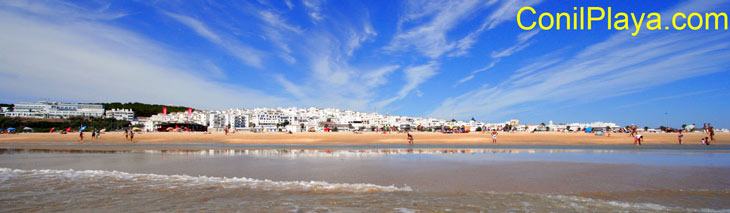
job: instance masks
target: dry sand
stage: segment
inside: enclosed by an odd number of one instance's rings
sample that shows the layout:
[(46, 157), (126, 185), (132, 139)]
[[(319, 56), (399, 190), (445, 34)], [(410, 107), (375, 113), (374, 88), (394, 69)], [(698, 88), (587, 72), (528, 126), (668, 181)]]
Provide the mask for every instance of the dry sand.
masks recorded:
[[(361, 145), (384, 144), (407, 144), (406, 134), (400, 133), (383, 134), (370, 132), (361, 134), (356, 134), (349, 132), (326, 133), (322, 132), (314, 133), (296, 133), (292, 134), (280, 133), (240, 133), (226, 135), (221, 132), (207, 134), (200, 132), (154, 132), (135, 134), (135, 144), (188, 144), (192, 143), (227, 144), (280, 144), (303, 145)], [(499, 132), (497, 145), (628, 145), (633, 144), (633, 138), (624, 133), (614, 133), (609, 136), (597, 136), (586, 133), (567, 133), (553, 132), (531, 133), (522, 132), (510, 133)], [(415, 137), (415, 144), (468, 145), (480, 145), (491, 144), (491, 135), (478, 132), (463, 134), (451, 134), (416, 132), (411, 134)], [(0, 147), (9, 144), (23, 144), (27, 146), (35, 144), (51, 144), (55, 143), (64, 144), (78, 142), (79, 137), (77, 133), (63, 135), (56, 133), (25, 133), (21, 134), (6, 134), (0, 135)], [(104, 133), (99, 139), (91, 139), (90, 133), (84, 133), (85, 139), (83, 144), (102, 144), (117, 145), (132, 144), (125, 140), (123, 132)], [(677, 133), (646, 133), (644, 144), (677, 144)], [(685, 133), (684, 144), (700, 144), (700, 139), (708, 134), (698, 133)], [(715, 144), (730, 144), (730, 133), (717, 133)]]

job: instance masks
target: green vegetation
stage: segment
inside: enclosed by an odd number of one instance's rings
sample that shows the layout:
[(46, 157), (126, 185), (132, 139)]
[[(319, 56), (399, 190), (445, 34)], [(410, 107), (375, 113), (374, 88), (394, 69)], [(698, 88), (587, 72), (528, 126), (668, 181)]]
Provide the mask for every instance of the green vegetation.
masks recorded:
[(31, 118), (9, 117), (0, 116), (0, 127), (6, 129), (10, 127), (14, 127), (20, 131), (25, 127), (30, 127), (36, 132), (49, 132), (51, 128), (55, 128), (55, 130), (64, 130), (71, 126), (73, 130), (78, 130), (82, 125), (87, 127), (84, 131), (90, 131), (94, 129), (105, 129), (108, 131), (118, 130), (129, 126), (131, 122), (127, 121), (117, 120), (113, 118), (96, 118), (74, 117), (67, 119), (43, 119)]
[(167, 106), (167, 113), (179, 112), (183, 112), (187, 111), (188, 107), (180, 106), (172, 106), (152, 104), (146, 104), (137, 102), (131, 103), (125, 103), (114, 102), (110, 103), (97, 103), (103, 105), (106, 110), (110, 110), (115, 108), (122, 109), (132, 109), (137, 117), (149, 117), (156, 114), (162, 113), (162, 108)]
[(8, 107), (8, 109), (12, 110), (14, 105), (12, 104), (8, 104), (0, 103), (0, 107)]

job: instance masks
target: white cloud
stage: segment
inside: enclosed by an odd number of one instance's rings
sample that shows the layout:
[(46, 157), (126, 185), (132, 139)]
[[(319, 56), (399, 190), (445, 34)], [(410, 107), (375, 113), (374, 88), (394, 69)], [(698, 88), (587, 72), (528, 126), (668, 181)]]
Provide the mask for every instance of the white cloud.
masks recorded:
[(207, 26), (201, 22), (197, 20), (190, 17), (169, 12), (162, 12), (166, 15), (185, 25), (194, 31), (199, 35), (205, 38), (214, 43), (218, 44), (222, 44), (223, 40), (216, 34), (211, 31)]
[(199, 35), (204, 38), (224, 49), (237, 58), (246, 64), (258, 68), (262, 68), (262, 58), (263, 52), (242, 44), (234, 39), (222, 39), (221, 36), (215, 33), (202, 22), (191, 17), (169, 12), (162, 12), (166, 15), (191, 29)]
[(285, 0), (285, 4), (289, 10), (291, 10), (295, 7), (294, 6), (291, 0)]
[(499, 52), (495, 51), (491, 53), (492, 62), (488, 65), (484, 67), (477, 70), (471, 72), (469, 76), (463, 78), (458, 82), (454, 85), (455, 87), (463, 83), (471, 80), (479, 73), (490, 69), (494, 67), (501, 59), (501, 58), (510, 56), (530, 46), (531, 44), (528, 40), (540, 32), (538, 29), (533, 31), (529, 31), (524, 33), (520, 33), (517, 37), (517, 43), (514, 45)]
[(519, 9), (526, 6), (530, 6), (540, 4), (543, 0), (504, 0), (500, 6), (487, 17), (484, 23), (483, 28), (490, 29), (494, 28), (503, 22), (516, 20), (516, 15)]
[(633, 93), (643, 89), (705, 74), (724, 71), (723, 67), (730, 65), (730, 61), (726, 60), (730, 53), (730, 35), (700, 32), (694, 33), (675, 33), (665, 32), (661, 34), (646, 34), (634, 37), (619, 33), (602, 42), (589, 46), (572, 58), (555, 62), (553, 57), (537, 63), (554, 64), (543, 69), (530, 68), (517, 73), (502, 83), (493, 87), (484, 87), (473, 92), (445, 100), (431, 115), (435, 117), (464, 117), (474, 116), (493, 118), (505, 115), (504, 111), (517, 111), (526, 104), (537, 102), (553, 102), (589, 101)]
[(494, 60), (488, 65), (482, 68), (472, 71), (468, 77), (463, 78), (455, 85), (453, 86), (458, 86), (458, 85), (468, 81), (474, 78), (478, 73), (486, 71), (494, 67), (500, 60), (501, 59), (498, 59)]
[(377, 95), (374, 90), (388, 82), (387, 76), (399, 69), (399, 65), (369, 65), (365, 68), (350, 65), (349, 60), (353, 52), (360, 46), (360, 42), (366, 41), (376, 34), (372, 29), (368, 30), (368, 27), (358, 27), (357, 25), (345, 24), (338, 28), (329, 29), (333, 32), (319, 31), (309, 34), (299, 42), (300, 48), (308, 50), (304, 53), (307, 60), (310, 72), (301, 74), (305, 77), (280, 76), (275, 80), (302, 103), (311, 106), (321, 106), (336, 107), (348, 109), (365, 110), (371, 106), (371, 102)]
[(321, 8), (325, 1), (326, 0), (302, 0), (302, 3), (305, 7), (308, 12), (308, 14), (312, 19), (315, 23), (320, 21), (325, 18), (324, 17), (322, 13), (321, 14), (322, 8)]
[(113, 20), (127, 16), (127, 13), (119, 12), (109, 11), (110, 3), (108, 3), (101, 5), (97, 8), (88, 8), (82, 7), (69, 3), (61, 1), (38, 1), (16, 0), (6, 0), (4, 1), (0, 1), (0, 6), (5, 7), (8, 9), (14, 9), (46, 17), (62, 17), (83, 19), (90, 20)]
[(292, 51), (289, 46), (288, 43), (293, 35), (298, 35), (304, 32), (304, 30), (297, 26), (288, 24), (280, 15), (270, 11), (266, 10), (257, 11), (259, 18), (264, 21), (265, 25), (260, 26), (266, 35), (265, 39), (270, 40), (275, 46), (279, 48), (282, 52), (279, 53), (279, 57), (291, 64), (296, 62), (296, 59), (291, 55)]
[(0, 72), (4, 77), (0, 79), (0, 90), (3, 95), (24, 94), (24, 98), (49, 98), (57, 100), (68, 100), (88, 102), (115, 101), (136, 101), (152, 103), (175, 104), (204, 108), (274, 106), (288, 104), (284, 99), (267, 95), (253, 89), (211, 81), (206, 74), (188, 70), (192, 65), (188, 57), (165, 49), (156, 43), (132, 32), (108, 25), (103, 22), (88, 21), (65, 16), (44, 17), (25, 13), (18, 13), (0, 8), (0, 29), (3, 33), (0, 37), (0, 65)]
[(420, 85), (425, 82), (432, 77), (438, 73), (436, 72), (440, 66), (438, 62), (433, 61), (429, 62), (429, 63), (417, 66), (408, 67), (404, 69), (404, 76), (406, 83), (398, 92), (396, 96), (390, 98), (382, 101), (376, 104), (380, 109), (386, 106), (395, 101), (403, 99)]
[[(457, 43), (447, 40), (446, 33), (458, 25), (459, 22), (468, 17), (483, 5), (478, 0), (465, 0), (463, 1), (437, 1), (424, 3), (419, 1), (415, 3), (411, 2), (406, 8), (406, 13), (399, 21), (399, 31), (394, 37), (390, 44), (385, 49), (391, 51), (404, 51), (413, 49), (425, 56), (434, 59), (455, 48)], [(403, 25), (412, 22), (423, 19), (428, 16), (432, 16), (424, 24), (418, 25), (406, 30), (401, 29)], [(467, 40), (461, 43), (468, 43)]]
[[(457, 42), (456, 50), (448, 55), (450, 57), (456, 57), (468, 54), (468, 50), (476, 43), (476, 38), (481, 35), (484, 31), (492, 29), (501, 24), (507, 21), (512, 20), (516, 17), (516, 14), (519, 9), (525, 6), (530, 6), (538, 4), (542, 2), (542, 0), (505, 0), (495, 9), (491, 13), (484, 21), (480, 28), (468, 34)], [(519, 35), (526, 37), (519, 39), (519, 44), (523, 43), (536, 34), (538, 30), (527, 32)], [(498, 0), (491, 0), (484, 5), (489, 6), (496, 4)]]

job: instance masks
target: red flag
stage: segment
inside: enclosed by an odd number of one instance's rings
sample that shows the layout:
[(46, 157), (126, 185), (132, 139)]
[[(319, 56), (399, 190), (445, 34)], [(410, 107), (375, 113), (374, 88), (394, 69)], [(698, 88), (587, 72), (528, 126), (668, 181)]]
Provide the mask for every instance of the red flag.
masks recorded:
[(179, 128), (177, 124), (175, 128), (176, 129), (178, 129)]
[(163, 110), (162, 114), (163, 112), (163, 119), (166, 119), (167, 109), (167, 107), (163, 107), (162, 110)]
[(192, 108), (188, 108), (188, 118), (191, 118), (192, 116)]
[(71, 129), (71, 127), (68, 127), (65, 132), (67, 132), (68, 133)]
[(52, 133), (54, 129), (55, 128), (51, 128), (49, 132), (50, 133)]

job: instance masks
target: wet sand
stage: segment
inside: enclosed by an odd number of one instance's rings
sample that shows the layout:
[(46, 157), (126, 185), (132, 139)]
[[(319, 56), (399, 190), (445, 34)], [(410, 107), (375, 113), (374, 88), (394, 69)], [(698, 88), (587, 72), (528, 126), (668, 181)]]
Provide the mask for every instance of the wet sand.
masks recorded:
[[(522, 152), (518, 155), (508, 152), (473, 154), (462, 154), (344, 155), (321, 153), (316, 155), (296, 154), (289, 152), (262, 150), (261, 154), (225, 155), (210, 155), (205, 151), (189, 152), (158, 152), (138, 151), (107, 154), (91, 153), (31, 153), (23, 152), (0, 155), (0, 167), (21, 169), (10, 182), (17, 185), (13, 190), (38, 191), (33, 181), (58, 182), (60, 188), (75, 190), (60, 197), (43, 193), (43, 201), (58, 199), (60, 203), (70, 196), (86, 199), (88, 194), (101, 195), (113, 201), (120, 193), (153, 198), (182, 205), (187, 205), (170, 197), (173, 192), (203, 196), (205, 205), (212, 203), (219, 208), (225, 205), (231, 194), (250, 193), (250, 196), (236, 200), (253, 200), (273, 195), (292, 199), (293, 204), (307, 206), (307, 202), (295, 201), (307, 197), (323, 197), (316, 202), (333, 201), (323, 206), (335, 206), (350, 202), (360, 202), (363, 195), (368, 199), (403, 200), (399, 203), (386, 205), (382, 207), (406, 206), (413, 209), (432, 208), (456, 208), (468, 205), (487, 205), (505, 211), (513, 208), (500, 206), (510, 202), (526, 203), (539, 208), (532, 211), (545, 211), (575, 207), (552, 203), (579, 203), (577, 207), (599, 211), (595, 204), (606, 205), (606, 211), (624, 209), (641, 211), (642, 205), (649, 205), (651, 211), (666, 211), (666, 207), (654, 208), (653, 203), (671, 207), (727, 209), (727, 202), (730, 171), (727, 166), (714, 167), (642, 164), (648, 155), (635, 155), (634, 151), (583, 153), (582, 157), (603, 155), (612, 158), (633, 158), (638, 164), (593, 163), (531, 160), (532, 154)], [(244, 189), (228, 187), (250, 184), (248, 180), (224, 179), (197, 187), (208, 179), (204, 176), (213, 177), (245, 177), (260, 180), (273, 180), (272, 184), (280, 184), (292, 180), (305, 185), (311, 181), (325, 181), (330, 183), (373, 184), (380, 186), (409, 187), (413, 191), (389, 193), (312, 192), (296, 190), (278, 190), (253, 186)], [(721, 160), (726, 154), (697, 153), (693, 157), (707, 160)], [(665, 157), (684, 158), (689, 156), (676, 155), (681, 151), (653, 153)], [(116, 194), (106, 195), (100, 188), (113, 188)], [(160, 187), (158, 194), (148, 194), (149, 187)], [(411, 200), (430, 200), (415, 207)], [(555, 152), (551, 156), (567, 155), (574, 152)], [(92, 185), (91, 189), (68, 187)], [(34, 171), (30, 169), (52, 169), (48, 172)], [(260, 203), (251, 203), (249, 207), (261, 207)], [(584, 200), (584, 198), (602, 199), (607, 201)], [(614, 200), (636, 204), (613, 203)], [(156, 205), (147, 204), (146, 211)], [(380, 206), (376, 203), (365, 206)], [(110, 171), (128, 172), (122, 174)]]
[[(196, 144), (196, 146), (187, 148), (200, 148), (202, 144), (209, 144), (213, 146), (219, 144), (243, 144), (306, 145), (332, 145), (337, 146), (360, 145), (391, 145), (407, 144), (406, 135), (401, 133), (384, 134), (380, 133), (370, 133), (356, 134), (349, 132), (325, 133), (296, 133), (292, 134), (280, 133), (240, 133), (226, 135), (221, 132), (206, 134), (198, 132), (185, 132), (181, 133), (165, 132), (153, 132), (135, 134), (135, 144), (154, 144), (158, 145), (173, 144), (180, 148), (186, 148), (184, 144)], [(497, 145), (534, 145), (565, 146), (588, 145), (624, 146), (633, 144), (633, 138), (624, 133), (614, 133), (609, 136), (597, 136), (587, 133), (567, 133), (553, 132), (531, 133), (522, 132), (512, 133), (505, 133), (499, 132)], [(22, 134), (9, 134), (0, 135), (0, 147), (6, 147), (10, 144), (23, 145), (27, 148), (43, 144), (37, 148), (65, 148), (62, 146), (71, 143), (79, 143), (79, 137), (77, 133), (63, 135), (55, 133), (26, 133)], [(411, 134), (415, 137), (415, 144), (438, 145), (492, 145), (490, 135), (477, 132), (462, 134), (449, 134), (416, 132)], [(122, 132), (103, 133), (100, 139), (91, 139), (90, 134), (85, 132), (85, 139), (81, 146), (74, 146), (78, 148), (100, 149), (97, 147), (83, 147), (84, 144), (93, 145), (105, 144), (110, 149), (117, 149), (133, 143), (126, 140)], [(677, 133), (646, 133), (644, 144), (649, 145), (677, 145)], [(701, 138), (708, 135), (701, 133), (685, 133), (683, 144), (698, 145)], [(717, 133), (714, 145), (725, 145), (730, 144), (730, 133)], [(59, 143), (59, 147), (52, 146)]]

